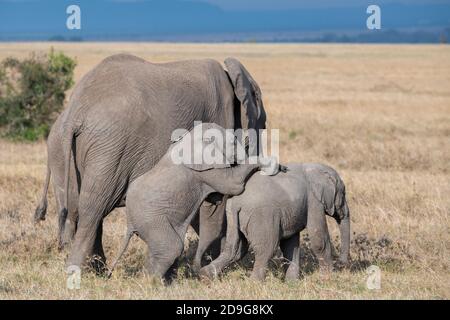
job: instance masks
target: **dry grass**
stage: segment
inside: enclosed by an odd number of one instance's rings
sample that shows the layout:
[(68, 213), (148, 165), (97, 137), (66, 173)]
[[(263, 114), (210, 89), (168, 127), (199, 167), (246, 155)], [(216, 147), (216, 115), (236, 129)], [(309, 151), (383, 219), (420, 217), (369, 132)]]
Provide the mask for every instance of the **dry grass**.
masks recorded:
[[(56, 225), (54, 203), (51, 195), (48, 221), (38, 226), (31, 224), (31, 217), (40, 195), (44, 177), (46, 156), (44, 143), (18, 144), (0, 140), (0, 298), (24, 299), (96, 298), (148, 298), (177, 299), (182, 298), (281, 299), (428, 298), (450, 298), (450, 46), (296, 45), (222, 44), (213, 45), (128, 43), (122, 44), (64, 44), (34, 43), (30, 44), (0, 44), (0, 59), (8, 55), (25, 56), (31, 51), (47, 51), (51, 45), (77, 58), (79, 64), (76, 70), (77, 80), (104, 57), (117, 52), (130, 52), (152, 61), (210, 57), (221, 60), (228, 56), (235, 56), (242, 60), (258, 81), (263, 91), (270, 127), (281, 129), (281, 156), (284, 161), (311, 161), (328, 163), (338, 169), (346, 182), (353, 226), (352, 269), (326, 275), (311, 271), (312, 260), (306, 242), (303, 247), (304, 275), (299, 282), (283, 283), (276, 269), (264, 284), (254, 283), (245, 277), (246, 267), (233, 268), (222, 280), (206, 283), (183, 276), (169, 287), (156, 286), (140, 272), (144, 255), (143, 244), (136, 239), (112, 279), (108, 280), (87, 273), (83, 278), (82, 289), (74, 292), (65, 288), (64, 260), (66, 254), (56, 251)], [(124, 231), (124, 211), (116, 210), (106, 220), (105, 243), (108, 257), (115, 255)], [(365, 284), (366, 279), (365, 266), (376, 263), (382, 270), (382, 290), (367, 290)], [(180, 274), (189, 268), (183, 263)], [(333, 235), (338, 234), (333, 224)]]

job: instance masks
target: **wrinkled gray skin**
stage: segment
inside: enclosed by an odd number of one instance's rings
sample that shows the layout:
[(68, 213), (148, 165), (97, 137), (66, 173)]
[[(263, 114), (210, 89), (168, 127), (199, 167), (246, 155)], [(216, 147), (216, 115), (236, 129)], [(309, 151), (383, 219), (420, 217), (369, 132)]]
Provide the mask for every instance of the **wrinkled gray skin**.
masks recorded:
[[(62, 119), (66, 116), (67, 108), (57, 118), (50, 131), (47, 141), (47, 173), (42, 197), (40, 203), (35, 212), (34, 218), (35, 222), (45, 219), (47, 208), (47, 194), (50, 182), (52, 176), (52, 183), (56, 200), (56, 206), (57, 212), (62, 213), (64, 205), (64, 184), (65, 180), (64, 173), (64, 161), (62, 141), (63, 128), (62, 125)], [(70, 169), (70, 180), (69, 199), (67, 211), (59, 216), (58, 245), (59, 249), (62, 249), (66, 243), (70, 242), (76, 231), (76, 222), (78, 215), (78, 196), (77, 177), (73, 164)], [(73, 156), (71, 161), (73, 163)]]
[[(226, 225), (225, 212), (225, 207), (227, 196), (219, 193), (211, 193), (206, 199), (199, 210), (199, 214), (194, 216), (194, 218), (191, 224), (196, 232), (199, 236), (198, 240), (198, 244), (195, 257), (193, 262), (192, 269), (195, 273), (198, 273), (202, 265), (202, 258), (214, 259), (218, 257), (225, 244)], [(204, 263), (207, 264), (209, 261), (205, 259)]]
[(246, 184), (245, 190), (242, 194), (228, 199), (226, 206), (227, 229), (225, 246), (219, 257), (210, 264), (199, 271), (202, 276), (213, 277), (220, 273), (228, 264), (241, 258), (245, 251), (239, 235), (239, 230), (245, 237), (255, 254), (255, 262), (251, 277), (258, 280), (264, 280), (268, 263), (280, 245), (284, 257), (290, 262), (286, 275), (286, 279), (297, 279), (299, 275), (299, 233), (306, 227), (308, 231), (312, 249), (318, 259), (321, 268), (332, 269), (332, 249), (326, 219), (326, 215), (332, 216), (340, 226), (341, 244), (340, 261), (345, 264), (348, 262), (350, 241), (350, 222), (349, 211), (345, 196), (345, 185), (335, 170), (325, 165), (319, 164), (287, 164), (288, 169), (286, 173), (281, 172), (275, 176), (253, 175)]
[[(58, 248), (61, 250), (68, 245), (72, 241), (76, 231), (78, 216), (78, 196), (79, 198), (78, 182), (79, 178), (73, 164), (73, 156), (71, 156), (70, 165), (70, 179), (68, 208), (64, 211), (64, 190), (65, 176), (62, 140), (63, 130), (63, 121), (69, 109), (65, 109), (57, 118), (51, 128), (47, 141), (47, 172), (42, 196), (39, 204), (35, 211), (34, 218), (35, 223), (45, 220), (48, 206), (47, 196), (51, 177), (55, 196), (56, 204), (56, 210), (59, 214), (58, 225)], [(125, 202), (124, 199), (116, 206), (121, 207), (125, 206)]]
[[(122, 254), (126, 249), (132, 234), (136, 234), (145, 241), (148, 247), (148, 253), (146, 268), (149, 273), (158, 277), (165, 278), (169, 269), (183, 252), (185, 235), (188, 227), (201, 204), (210, 193), (217, 192), (228, 195), (237, 195), (243, 192), (245, 183), (248, 177), (261, 167), (257, 164), (245, 164), (233, 166), (222, 164), (174, 164), (170, 154), (184, 139), (189, 139), (200, 148), (204, 150), (208, 145), (213, 144), (215, 151), (225, 156), (225, 145), (233, 151), (234, 137), (231, 133), (220, 146), (217, 141), (210, 142), (201, 136), (194, 140), (192, 131), (171, 147), (154, 168), (134, 181), (129, 188), (126, 201), (128, 224), (128, 228), (123, 247), (111, 268), (111, 273)], [(214, 128), (222, 131), (225, 137), (224, 129), (214, 124), (202, 124), (203, 129)], [(232, 164), (235, 157), (231, 154), (227, 159)]]
[[(67, 265), (84, 265), (86, 258), (96, 255), (105, 261), (102, 245), (102, 221), (114, 208), (123, 204), (129, 184), (154, 166), (168, 149), (172, 130), (179, 128), (192, 129), (195, 120), (216, 123), (225, 128), (265, 128), (266, 117), (261, 98), (261, 93), (257, 84), (240, 62), (232, 58), (225, 60), (226, 72), (218, 62), (209, 59), (153, 64), (132, 55), (120, 54), (107, 58), (82, 78), (73, 91), (67, 110), (61, 118), (62, 133), (60, 139), (62, 148), (64, 175), (64, 192), (60, 215), (60, 225), (65, 225), (66, 209), (72, 201), (73, 193), (65, 190), (79, 190), (77, 204), (78, 222)], [(45, 216), (45, 201), (41, 201), (36, 216), (42, 220)], [(48, 177), (53, 170), (49, 163)], [(72, 165), (76, 174), (70, 174)], [(74, 185), (74, 175), (78, 178)]]

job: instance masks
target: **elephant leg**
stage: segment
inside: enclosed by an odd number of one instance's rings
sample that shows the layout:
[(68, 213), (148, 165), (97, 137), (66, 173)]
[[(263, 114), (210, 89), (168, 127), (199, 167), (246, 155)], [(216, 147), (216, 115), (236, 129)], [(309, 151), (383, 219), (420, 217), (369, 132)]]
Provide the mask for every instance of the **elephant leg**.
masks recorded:
[(202, 266), (202, 260), (204, 253), (209, 249), (212, 260), (216, 258), (220, 255), (222, 240), (225, 236), (224, 232), (225, 226), (225, 201), (223, 201), (217, 205), (205, 202), (202, 205), (199, 210), (199, 242), (194, 261), (194, 271), (198, 272)]
[[(73, 241), (77, 229), (78, 217), (78, 210), (79, 198), (78, 185), (76, 186), (72, 185), (70, 189), (69, 201), (68, 208), (68, 219), (66, 219), (65, 231), (63, 237), (63, 245), (69, 247)], [(75, 172), (73, 175), (75, 176)]]
[(269, 260), (274, 256), (275, 252), (276, 251), (269, 247), (265, 247), (262, 245), (254, 246), (255, 260), (252, 273), (251, 272), (250, 278), (254, 280), (260, 281), (264, 281), (267, 272)]
[[(101, 242), (102, 232), (102, 225), (103, 217), (111, 211), (112, 207), (109, 201), (114, 197), (113, 190), (103, 187), (109, 183), (96, 179), (85, 179), (82, 184), (79, 198), (78, 213), (78, 219), (77, 230), (75, 236), (67, 262), (68, 266), (72, 265), (81, 266), (85, 264), (87, 258), (91, 258), (95, 253), (94, 266), (98, 272), (105, 270), (105, 257)], [(102, 186), (102, 190), (97, 190), (97, 186)], [(96, 175), (91, 174), (86, 174), (87, 177)]]
[(75, 217), (78, 213), (78, 211), (75, 211), (75, 213), (69, 211), (68, 216), (69, 214), (69, 218), (67, 219), (66, 220), (62, 236), (61, 235), (60, 248), (63, 249), (69, 247), (73, 240), (77, 229), (77, 217), (75, 218), (72, 216), (75, 215)]
[(149, 274), (165, 279), (169, 270), (174, 264), (176, 260), (183, 252), (184, 246), (181, 235), (176, 232), (167, 217), (163, 216), (157, 216), (146, 221), (146, 225), (144, 227), (146, 231), (145, 241), (147, 242), (148, 250), (148, 258), (146, 264), (146, 268)]
[[(77, 229), (78, 215), (78, 200), (78, 194), (74, 195), (71, 194), (70, 197), (71, 201), (70, 201), (66, 220), (65, 218), (62, 225), (60, 222), (59, 229), (58, 237), (59, 249), (61, 250), (67, 247), (69, 247), (73, 240)], [(61, 216), (62, 213), (60, 208), (58, 211)], [(75, 199), (72, 201), (73, 197)]]
[(285, 275), (286, 280), (295, 280), (299, 278), (299, 264), (300, 260), (299, 237), (299, 233), (298, 233), (287, 239), (281, 241), (280, 246), (283, 253), (284, 258), (288, 260), (289, 264), (286, 273), (286, 277)]
[(222, 250), (218, 258), (214, 260), (208, 265), (200, 269), (200, 275), (204, 277), (213, 278), (219, 275), (223, 270), (227, 266), (238, 259), (242, 254), (242, 242), (240, 238), (239, 231), (239, 223), (238, 219), (239, 209), (233, 209), (230, 204), (230, 208), (226, 210), (227, 227), (226, 230), (226, 240)]
[(308, 216), (307, 227), (308, 233), (311, 243), (311, 248), (313, 252), (316, 256), (319, 262), (320, 269), (324, 271), (328, 271), (332, 269), (332, 253), (331, 242), (327, 225), (325, 213), (323, 212), (323, 208), (320, 208), (317, 204), (318, 208), (309, 208), (308, 212)]
[(71, 252), (67, 261), (67, 266), (75, 265), (76, 266), (81, 266), (86, 264), (86, 259), (91, 258), (94, 252), (94, 246), (96, 242), (97, 234), (97, 229), (99, 228), (101, 221), (101, 215), (93, 213), (87, 212), (83, 204), (80, 208), (80, 214), (78, 227), (73, 244), (72, 245)]
[(269, 260), (274, 256), (279, 246), (280, 240), (280, 220), (279, 215), (274, 215), (271, 209), (268, 209), (258, 214), (257, 212), (251, 217), (247, 228), (249, 242), (255, 253), (255, 261), (251, 277), (252, 278), (259, 281), (263, 281), (265, 278)]
[(101, 219), (98, 226), (95, 239), (93, 251), (93, 257), (95, 257), (94, 262), (94, 266), (93, 264), (94, 269), (101, 273), (105, 272), (106, 270), (106, 257), (104, 251), (102, 242), (103, 228), (103, 219)]
[[(59, 186), (64, 184), (60, 181), (57, 183), (55, 183), (54, 192), (56, 200), (56, 206), (57, 212), (59, 216), (58, 237), (58, 248), (62, 250), (67, 247), (69, 247), (73, 240), (76, 232), (77, 227), (78, 213), (78, 202), (79, 198), (78, 189), (71, 187), (69, 191), (69, 201), (67, 211), (67, 217), (62, 217), (63, 211), (62, 211), (64, 200), (64, 191)], [(56, 174), (55, 177), (56, 180)]]

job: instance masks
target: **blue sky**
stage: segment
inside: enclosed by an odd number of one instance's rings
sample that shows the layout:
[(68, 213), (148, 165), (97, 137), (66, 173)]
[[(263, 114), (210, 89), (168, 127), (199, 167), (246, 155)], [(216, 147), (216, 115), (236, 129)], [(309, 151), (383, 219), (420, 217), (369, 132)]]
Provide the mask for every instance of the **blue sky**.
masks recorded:
[[(425, 4), (448, 3), (450, 2), (449, 0), (402, 0), (398, 1), (386, 0), (373, 0), (369, 1), (361, 0), (204, 0), (202, 1), (217, 5), (226, 10), (244, 10), (242, 9), (264, 10), (268, 9), (275, 10), (288, 9), (311, 8), (341, 7), (352, 6), (366, 6), (369, 4), (374, 4), (381, 5), (391, 3), (393, 2), (407, 4)], [(118, 1), (137, 1), (135, 0), (115, 0)]]
[[(168, 39), (172, 37), (197, 36), (198, 40), (206, 34), (228, 34), (230, 39), (238, 38), (245, 33), (247, 38), (258, 38), (253, 36), (264, 33), (272, 33), (274, 40), (280, 34), (292, 33), (299, 34), (332, 32), (336, 34), (349, 31), (354, 33), (367, 32), (366, 23), (367, 16), (366, 9), (369, 4), (378, 4), (381, 8), (383, 30), (425, 30), (440, 28), (446, 31), (450, 26), (450, 0), (317, 0), (313, 1), (299, 0), (0, 0), (0, 41), (27, 40), (46, 40), (54, 38), (78, 38), (86, 40), (131, 40)], [(68, 30), (65, 23), (67, 18), (66, 9), (69, 4), (77, 4), (81, 7), (82, 17), (82, 30)], [(217, 41), (224, 38), (217, 37)], [(216, 40), (213, 35), (210, 39)]]
[[(429, 4), (450, 3), (450, 0), (199, 0), (195, 2), (203, 2), (213, 4), (225, 10), (282, 10), (289, 9), (312, 8), (341, 7), (368, 6), (366, 5), (373, 4), (382, 5), (392, 3), (400, 3), (408, 5), (413, 4)], [(100, 2), (115, 2), (130, 3), (156, 1), (154, 0), (104, 0)], [(0, 0), (0, 2), (42, 2), (42, 0)], [(94, 0), (79, 1), (75, 0), (71, 2), (77, 3), (90, 2)], [(196, 1), (194, 0), (180, 0), (183, 1)], [(174, 0), (163, 0), (169, 2)]]

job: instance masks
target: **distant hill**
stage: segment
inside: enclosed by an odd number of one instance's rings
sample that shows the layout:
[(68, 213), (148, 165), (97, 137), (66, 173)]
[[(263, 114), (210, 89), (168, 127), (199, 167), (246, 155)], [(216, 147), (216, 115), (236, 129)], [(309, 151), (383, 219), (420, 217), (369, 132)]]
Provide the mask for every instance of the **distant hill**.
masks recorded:
[[(281, 41), (376, 42), (439, 42), (447, 37), (450, 24), (450, 4), (411, 5), (399, 4), (387, 4), (382, 6), (382, 30), (368, 32), (366, 25), (366, 7), (329, 8), (268, 11), (249, 10), (243, 11), (225, 11), (214, 5), (199, 1), (164, 0), (144, 1), (128, 1), (94, 0), (86, 1), (64, 0), (15, 0), (0, 0), (0, 41), (35, 40), (103, 41), (114, 40), (124, 40), (137, 41), (142, 40), (199, 41)], [(82, 17), (82, 30), (68, 30), (66, 26), (66, 7), (71, 4), (77, 4), (81, 7)]]

